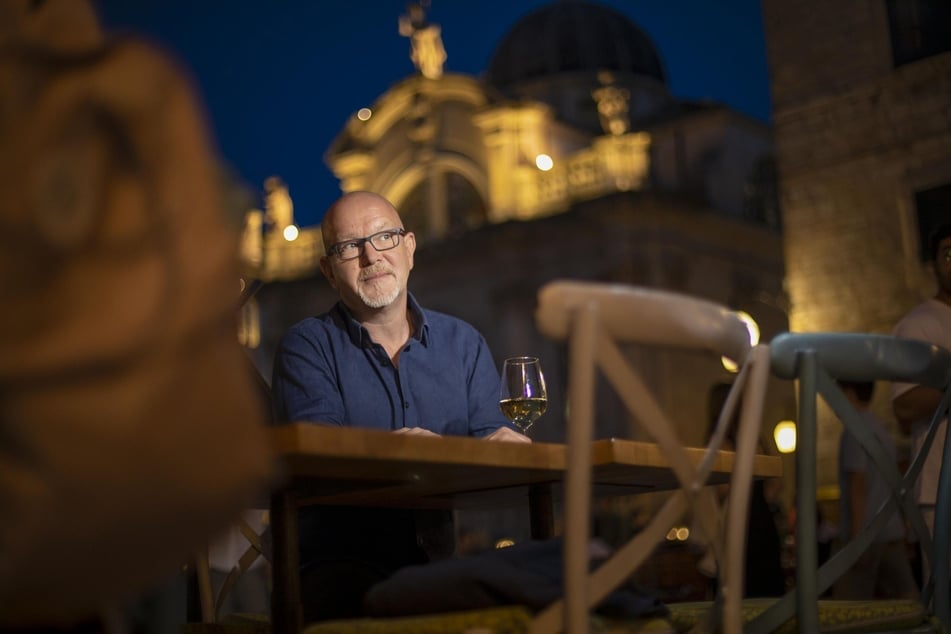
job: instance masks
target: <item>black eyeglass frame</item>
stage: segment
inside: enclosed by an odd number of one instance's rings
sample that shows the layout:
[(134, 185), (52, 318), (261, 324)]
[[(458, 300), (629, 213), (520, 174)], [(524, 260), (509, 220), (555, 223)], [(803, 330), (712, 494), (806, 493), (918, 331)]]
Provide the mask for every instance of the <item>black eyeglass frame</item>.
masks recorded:
[[(326, 251), (327, 257), (335, 257), (338, 261), (343, 262), (349, 261), (358, 258), (362, 254), (366, 244), (369, 244), (378, 252), (388, 251), (400, 245), (402, 235), (405, 236), (407, 232), (404, 227), (387, 229), (377, 232), (365, 237), (342, 241), (330, 246)], [(381, 248), (374, 243), (374, 239), (386, 234), (392, 234), (396, 236), (392, 245), (387, 247)], [(341, 256), (340, 249), (343, 245), (355, 245), (357, 250), (355, 256), (345, 258)]]

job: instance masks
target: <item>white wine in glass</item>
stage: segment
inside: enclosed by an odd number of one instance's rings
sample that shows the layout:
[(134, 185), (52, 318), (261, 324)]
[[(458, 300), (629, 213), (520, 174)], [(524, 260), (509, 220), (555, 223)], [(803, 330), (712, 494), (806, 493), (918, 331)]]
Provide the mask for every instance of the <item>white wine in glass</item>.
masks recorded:
[(538, 359), (534, 357), (514, 357), (504, 360), (502, 372), (500, 394), (500, 408), (503, 414), (524, 433), (547, 409), (547, 392), (545, 382)]

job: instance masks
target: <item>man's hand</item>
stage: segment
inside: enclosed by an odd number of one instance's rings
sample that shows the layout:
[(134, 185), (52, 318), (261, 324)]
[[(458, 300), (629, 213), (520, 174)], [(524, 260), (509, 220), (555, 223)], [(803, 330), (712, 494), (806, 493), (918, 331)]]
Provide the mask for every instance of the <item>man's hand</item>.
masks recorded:
[(412, 435), (429, 436), (437, 437), (441, 435), (431, 431), (424, 428), (418, 427), (404, 427), (395, 430), (391, 433)]
[(507, 427), (501, 427), (485, 437), (485, 440), (515, 442), (530, 443), (533, 441), (528, 437)]

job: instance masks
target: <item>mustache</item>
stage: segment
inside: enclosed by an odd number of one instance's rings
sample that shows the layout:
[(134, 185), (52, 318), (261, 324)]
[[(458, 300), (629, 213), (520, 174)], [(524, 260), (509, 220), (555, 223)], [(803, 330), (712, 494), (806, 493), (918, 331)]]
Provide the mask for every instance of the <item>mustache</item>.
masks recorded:
[(369, 277), (383, 273), (384, 274), (393, 274), (392, 270), (388, 267), (383, 265), (375, 265), (362, 270), (361, 270), (357, 280), (361, 282), (366, 281)]

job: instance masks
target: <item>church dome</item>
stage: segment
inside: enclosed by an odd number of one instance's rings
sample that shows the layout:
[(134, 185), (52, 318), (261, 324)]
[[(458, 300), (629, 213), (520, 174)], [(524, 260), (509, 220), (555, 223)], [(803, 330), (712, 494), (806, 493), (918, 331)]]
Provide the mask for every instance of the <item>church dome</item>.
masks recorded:
[(650, 77), (666, 85), (665, 74), (659, 57), (652, 41), (640, 28), (624, 15), (608, 7), (580, 0), (561, 0), (544, 7), (522, 18), (508, 33), (494, 52), (486, 73), (486, 81), (502, 89), (512, 85), (562, 73), (612, 71)]

